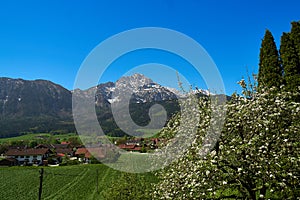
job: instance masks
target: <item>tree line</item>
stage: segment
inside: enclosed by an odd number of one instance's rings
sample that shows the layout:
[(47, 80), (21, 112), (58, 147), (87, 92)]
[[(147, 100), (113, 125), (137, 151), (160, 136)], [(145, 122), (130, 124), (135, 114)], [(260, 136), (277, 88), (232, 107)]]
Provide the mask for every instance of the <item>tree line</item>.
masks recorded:
[(284, 84), (286, 91), (296, 91), (298, 86), (300, 86), (300, 21), (296, 22), (295, 21), (291, 23), (291, 28), (290, 32), (282, 34), (280, 42), (280, 48), (278, 52), (272, 33), (267, 29), (261, 44), (260, 53), (259, 69), (258, 78), (258, 90), (261, 90), (267, 88), (275, 87), (279, 89)]

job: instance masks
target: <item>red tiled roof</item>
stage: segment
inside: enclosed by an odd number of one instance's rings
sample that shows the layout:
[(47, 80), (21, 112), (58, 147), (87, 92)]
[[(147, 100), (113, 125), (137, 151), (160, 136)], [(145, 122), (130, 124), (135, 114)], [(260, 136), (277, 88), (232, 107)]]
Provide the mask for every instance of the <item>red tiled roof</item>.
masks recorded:
[(133, 149), (137, 146), (133, 144), (133, 145), (120, 144), (119, 147), (119, 148), (124, 149)]
[(52, 146), (56, 149), (68, 148), (69, 146), (69, 144), (52, 144)]
[(78, 148), (75, 153), (75, 155), (79, 155), (86, 154), (87, 150), (86, 148)]
[(61, 144), (70, 144), (70, 142), (62, 141)]
[(93, 156), (97, 158), (104, 158), (105, 156), (105, 149), (103, 148), (96, 147), (94, 148), (88, 148), (88, 152), (86, 154), (86, 158), (91, 158), (89, 157)]
[(33, 149), (35, 148), (31, 148), (27, 149), (9, 149), (6, 153), (5, 155), (8, 156), (21, 156), (38, 155), (44, 155), (49, 152), (49, 149), (47, 148), (41, 148)]
[(91, 158), (93, 156), (99, 158), (104, 158), (105, 156), (105, 152), (104, 148), (96, 147), (92, 147), (94, 148), (78, 148), (76, 152), (75, 151), (75, 155), (83, 155), (84, 153), (85, 157), (86, 158)]
[(73, 150), (70, 148), (59, 148), (55, 150), (57, 152), (55, 153), (69, 154), (73, 153)]
[(91, 153), (87, 151), (85, 154), (85, 158), (91, 158), (92, 157)]
[(51, 149), (55, 147), (51, 144), (39, 144), (34, 148), (47, 148)]
[(134, 145), (126, 145), (126, 148), (130, 149), (134, 149), (136, 145), (132, 144)]
[(142, 147), (136, 147), (130, 150), (134, 151), (141, 151), (142, 149)]
[(127, 144), (119, 144), (118, 147), (122, 149), (125, 149), (126, 145)]

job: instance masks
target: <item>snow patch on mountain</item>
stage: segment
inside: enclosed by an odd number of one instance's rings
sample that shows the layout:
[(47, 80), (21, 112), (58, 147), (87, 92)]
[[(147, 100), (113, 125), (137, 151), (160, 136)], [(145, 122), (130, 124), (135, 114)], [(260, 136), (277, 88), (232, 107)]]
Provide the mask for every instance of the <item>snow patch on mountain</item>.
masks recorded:
[(130, 101), (132, 103), (143, 103), (150, 102), (169, 101), (184, 98), (189, 94), (193, 93), (194, 94), (201, 93), (205, 95), (211, 94), (209, 91), (200, 89), (194, 90), (190, 92), (183, 92), (171, 87), (165, 87), (159, 84), (154, 82), (149, 78), (141, 74), (134, 74), (130, 76), (126, 76), (122, 77), (114, 83), (110, 82), (100, 84), (94, 88), (90, 89), (97, 89), (95, 98), (96, 104), (102, 106), (107, 103), (110, 104), (122, 102), (127, 97), (126, 101)]

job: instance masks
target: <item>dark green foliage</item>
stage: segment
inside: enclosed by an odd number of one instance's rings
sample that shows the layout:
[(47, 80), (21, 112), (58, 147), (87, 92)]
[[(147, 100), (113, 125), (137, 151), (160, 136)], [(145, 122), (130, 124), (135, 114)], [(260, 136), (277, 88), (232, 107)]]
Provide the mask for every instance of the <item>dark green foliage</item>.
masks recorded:
[(36, 147), (38, 144), (38, 142), (33, 140), (29, 142), (29, 147), (32, 148)]
[(9, 145), (7, 144), (4, 144), (0, 145), (0, 154), (1, 154), (5, 153), (8, 149)]
[(101, 164), (101, 163), (98, 159), (93, 156), (90, 158), (90, 163), (93, 164)]
[(81, 142), (80, 138), (76, 137), (71, 137), (67, 140), (71, 143), (71, 145), (76, 147), (77, 146), (83, 145), (82, 144), (82, 140)]
[(258, 81), (258, 85), (259, 89), (266, 88), (270, 88), (274, 86), (278, 88), (279, 88), (282, 83), (282, 71), (283, 71), (280, 63), (278, 51), (273, 37), (271, 32), (268, 30), (266, 30), (264, 38), (263, 38), (260, 50), (260, 59), (259, 66)]
[(72, 160), (66, 159), (68, 160), (64, 160), (60, 165), (61, 166), (67, 166), (76, 165), (80, 164), (80, 161), (76, 160)]
[(48, 133), (52, 131), (57, 129), (60, 130), (64, 130), (67, 132), (75, 132), (75, 128), (73, 123), (70, 120), (70, 123), (66, 123), (62, 120), (55, 117), (47, 116), (38, 116), (34, 117), (26, 117), (18, 118), (16, 117), (8, 118), (0, 120), (0, 128), (1, 126), (0, 134), (0, 138), (11, 137), (18, 136), (27, 133)]
[(282, 63), (284, 70), (284, 79), (286, 86), (287, 90), (291, 91), (295, 91), (300, 84), (300, 64), (296, 48), (292, 39), (291, 38), (291, 34), (289, 33), (283, 33), (281, 39), (280, 54)]
[[(138, 125), (141, 126), (147, 126), (150, 121), (149, 113), (149, 109), (155, 104), (157, 103), (163, 106), (165, 109), (167, 113), (167, 120), (168, 120), (176, 113), (180, 110), (180, 107), (178, 101), (174, 100), (172, 101), (149, 102), (144, 103), (140, 103), (130, 102), (129, 108), (129, 112), (133, 121)], [(111, 110), (110, 105), (106, 107), (96, 107), (96, 111), (98, 119), (98, 121), (101, 126), (101, 127), (105, 134), (114, 137), (122, 137), (126, 135), (118, 126), (114, 120), (114, 118)], [(119, 113), (125, 113), (128, 108), (125, 104), (124, 106), (119, 108)], [(137, 130), (136, 132), (130, 133), (137, 135), (142, 134)], [(124, 123), (128, 122), (124, 119)], [(130, 125), (124, 125), (128, 127)]]
[(296, 22), (292, 22), (291, 25), (292, 23), (291, 33), (291, 37), (294, 42), (298, 56), (299, 61), (300, 59), (300, 21)]

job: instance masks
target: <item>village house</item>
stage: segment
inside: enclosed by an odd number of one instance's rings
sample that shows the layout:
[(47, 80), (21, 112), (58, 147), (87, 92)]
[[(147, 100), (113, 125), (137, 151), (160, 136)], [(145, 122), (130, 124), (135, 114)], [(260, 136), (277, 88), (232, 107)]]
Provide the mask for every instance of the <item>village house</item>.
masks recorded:
[(146, 152), (151, 149), (157, 149), (160, 141), (160, 139), (156, 138), (148, 139), (140, 138), (136, 138), (138, 139), (134, 139), (128, 140), (124, 143), (119, 144), (118, 147), (123, 150), (134, 152), (139, 152), (143, 153)]
[(39, 165), (43, 164), (43, 161), (47, 159), (51, 153), (52, 153), (50, 149), (46, 148), (29, 148), (27, 149), (9, 149), (5, 154), (6, 158), (13, 158), (17, 160), (18, 165), (30, 165), (34, 164)]
[(135, 152), (133, 151), (137, 152), (141, 152), (142, 151), (142, 147), (134, 144), (122, 144), (118, 145), (119, 148), (127, 151), (130, 151)]
[[(74, 152), (73, 148), (71, 148), (70, 144), (65, 142), (63, 144), (63, 142), (60, 144), (40, 144), (35, 147), (36, 148), (48, 148), (59, 158), (66, 156), (70, 158), (74, 156)], [(62, 159), (57, 159), (60, 160)]]
[(98, 159), (102, 159), (105, 158), (106, 153), (105, 148), (101, 147), (92, 147), (86, 148), (82, 147), (84, 148), (78, 148), (76, 152), (75, 151), (75, 156), (77, 156), (79, 161), (86, 163), (90, 163), (90, 162), (93, 156), (94, 157)]
[(84, 162), (84, 163), (88, 162), (88, 161), (90, 158), (90, 154), (86, 148), (78, 148), (75, 153), (75, 155), (78, 159), (80, 162)]
[(74, 156), (74, 152), (72, 148), (58, 148), (54, 150), (56, 151), (55, 152), (57, 156), (62, 157), (66, 156), (69, 157), (69, 158)]
[(5, 159), (1, 159), (0, 162), (0, 166), (17, 166), (18, 165), (18, 161), (14, 158), (3, 158)]
[(42, 148), (57, 149), (71, 149), (71, 147), (69, 143), (62, 143), (60, 144), (40, 144), (35, 147), (36, 148)]
[(134, 138), (136, 139), (127, 140), (125, 144), (127, 145), (131, 145), (142, 146), (144, 143), (144, 138)]

